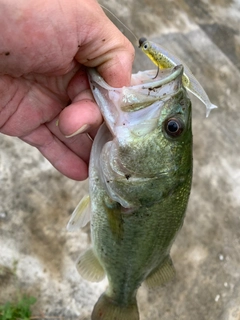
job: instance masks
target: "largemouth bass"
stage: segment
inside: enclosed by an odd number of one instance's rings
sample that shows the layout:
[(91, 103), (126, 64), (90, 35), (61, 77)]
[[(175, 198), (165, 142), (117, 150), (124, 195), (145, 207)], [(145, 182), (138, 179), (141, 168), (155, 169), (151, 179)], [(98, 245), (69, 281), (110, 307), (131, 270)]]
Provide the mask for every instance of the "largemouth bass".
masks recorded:
[(205, 104), (206, 108), (206, 117), (208, 117), (212, 109), (218, 108), (217, 106), (211, 103), (209, 98), (207, 94), (201, 85), (192, 73), (185, 63), (184, 63), (177, 57), (158, 44), (148, 40), (145, 38), (139, 38), (139, 46), (145, 54), (149, 57), (152, 62), (160, 68), (171, 68), (175, 66), (180, 64), (184, 65), (183, 84), (187, 90), (193, 94), (201, 101)]
[(181, 65), (171, 69), (160, 71), (156, 79), (153, 79), (155, 71), (145, 71), (132, 76), (132, 87), (112, 88), (93, 70), (89, 70), (91, 88), (105, 121), (99, 130), (93, 144), (90, 163), (89, 178), (90, 197), (85, 197), (78, 207), (69, 223), (69, 230), (81, 221), (86, 224), (86, 203), (90, 198), (91, 210), (91, 227), (92, 247), (82, 254), (77, 261), (77, 267), (80, 274), (88, 280), (101, 281), (106, 274), (109, 284), (107, 290), (100, 297), (94, 308), (91, 320), (139, 320), (139, 315), (136, 298), (137, 289), (144, 281), (150, 287), (159, 286), (172, 278), (175, 272), (170, 255), (170, 250), (177, 233), (182, 226), (190, 192), (192, 176), (192, 143), (191, 120), (191, 103), (182, 84), (183, 67)]

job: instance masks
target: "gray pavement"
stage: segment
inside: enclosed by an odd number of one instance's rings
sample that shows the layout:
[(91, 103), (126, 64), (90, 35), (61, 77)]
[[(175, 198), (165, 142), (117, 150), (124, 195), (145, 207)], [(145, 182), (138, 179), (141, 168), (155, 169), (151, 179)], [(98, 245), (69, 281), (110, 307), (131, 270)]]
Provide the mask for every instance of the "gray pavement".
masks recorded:
[[(144, 286), (139, 290), (138, 299), (142, 320), (240, 320), (240, 312), (240, 137), (240, 1), (221, 0), (203, 1), (180, 0), (176, 1), (140, 0), (106, 1), (101, 2), (114, 12), (138, 37), (144, 36), (165, 46), (187, 63), (196, 77), (204, 87), (213, 103), (220, 107), (211, 113), (209, 118), (205, 119), (205, 106), (193, 96), (194, 174), (191, 196), (184, 225), (173, 247), (172, 258), (177, 271), (176, 279), (156, 291), (148, 291)], [(48, 162), (34, 149), (14, 138), (1, 136), (0, 147), (0, 304), (16, 297), (18, 287), (21, 291), (35, 296), (38, 300), (33, 309), (36, 316), (53, 316), (57, 319), (89, 319), (92, 307), (106, 286), (106, 282), (95, 284), (82, 280), (75, 268), (75, 261), (80, 252), (90, 245), (89, 228), (79, 232), (68, 233), (65, 229), (70, 214), (87, 188), (87, 182), (79, 183), (69, 180), (54, 170)], [(155, 68), (137, 47), (134, 71)], [(124, 33), (133, 39), (124, 28), (120, 26)]]

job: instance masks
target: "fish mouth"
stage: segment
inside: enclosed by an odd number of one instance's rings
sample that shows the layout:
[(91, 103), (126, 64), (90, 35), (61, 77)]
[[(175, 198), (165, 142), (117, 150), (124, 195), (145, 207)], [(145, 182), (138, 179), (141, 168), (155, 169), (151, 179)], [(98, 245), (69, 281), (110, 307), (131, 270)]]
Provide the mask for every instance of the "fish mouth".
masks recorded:
[(131, 122), (134, 125), (138, 120), (138, 111), (140, 117), (145, 113), (147, 114), (146, 119), (147, 121), (155, 118), (155, 109), (158, 109), (157, 113), (165, 102), (178, 93), (183, 87), (182, 81), (183, 69), (183, 65), (178, 65), (171, 69), (165, 69), (159, 70), (156, 77), (156, 69), (154, 70), (141, 71), (132, 75), (131, 86), (119, 88), (112, 87), (105, 82), (103, 78), (99, 75), (95, 69), (89, 69), (88, 72), (90, 86), (94, 97), (99, 107), (105, 121), (113, 136), (116, 128), (122, 124)]

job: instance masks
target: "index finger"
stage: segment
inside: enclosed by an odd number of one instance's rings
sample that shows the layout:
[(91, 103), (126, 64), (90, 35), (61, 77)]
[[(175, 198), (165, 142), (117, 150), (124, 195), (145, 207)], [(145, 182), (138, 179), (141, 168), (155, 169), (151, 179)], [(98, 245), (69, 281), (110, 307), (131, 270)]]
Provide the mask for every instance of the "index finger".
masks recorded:
[(81, 22), (81, 34), (84, 35), (80, 40), (79, 49), (75, 57), (78, 62), (88, 67), (95, 67), (108, 84), (114, 87), (128, 86), (130, 83), (132, 68), (134, 57), (134, 48), (130, 42), (107, 17), (100, 6), (94, 1), (87, 1), (88, 5), (90, 2), (90, 11), (86, 10), (85, 17)]

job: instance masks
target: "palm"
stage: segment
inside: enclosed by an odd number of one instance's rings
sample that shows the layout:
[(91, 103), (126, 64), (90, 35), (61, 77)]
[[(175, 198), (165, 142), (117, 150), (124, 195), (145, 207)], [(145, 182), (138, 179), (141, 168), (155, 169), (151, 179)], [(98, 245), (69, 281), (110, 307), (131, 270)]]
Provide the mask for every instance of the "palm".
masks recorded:
[[(80, 134), (70, 138), (65, 138), (83, 127), (93, 138), (102, 120), (101, 115), (89, 89), (86, 73), (82, 66), (91, 67), (96, 67), (108, 83), (114, 86), (120, 86), (130, 84), (131, 67), (134, 55), (132, 46), (107, 18), (98, 4), (95, 0), (83, 0), (78, 2), (74, 0), (32, 1), (19, 0), (18, 2), (4, 1), (0, 3), (0, 29), (4, 30), (1, 35), (0, 70), (0, 132), (17, 137), (38, 148), (43, 155), (60, 171), (67, 176), (77, 180), (86, 179), (88, 172), (88, 162), (92, 142), (86, 134)], [(55, 126), (58, 119), (59, 125)]]
[[(68, 139), (64, 136), (74, 132), (74, 125), (79, 126), (82, 108), (86, 108), (86, 99), (81, 103), (81, 89), (86, 96), (87, 84), (86, 74), (82, 71), (79, 71), (79, 65), (76, 64), (74, 68), (66, 74), (61, 76), (50, 76), (31, 74), (25, 75), (19, 78), (15, 78), (8, 76), (4, 76), (0, 77), (0, 86), (2, 94), (1, 104), (5, 108), (2, 108), (0, 124), (1, 132), (7, 134), (19, 137), (24, 141), (38, 148), (48, 159), (56, 167), (67, 175), (76, 179), (82, 179), (87, 177), (87, 167), (91, 145), (91, 141), (87, 135), (79, 135)], [(66, 108), (62, 114), (62, 110), (73, 100), (75, 103), (67, 110)], [(56, 127), (56, 123), (61, 113), (62, 125)], [(76, 88), (80, 80), (82, 85)], [(96, 126), (99, 125), (99, 118), (96, 122)], [(66, 160), (69, 166), (65, 168)], [(100, 116), (96, 111), (96, 117)], [(89, 103), (94, 104), (90, 99)], [(89, 98), (91, 99), (90, 91)], [(60, 131), (61, 127), (63, 132)]]

